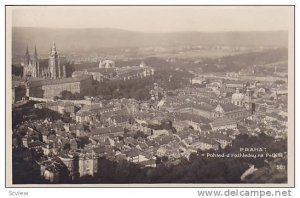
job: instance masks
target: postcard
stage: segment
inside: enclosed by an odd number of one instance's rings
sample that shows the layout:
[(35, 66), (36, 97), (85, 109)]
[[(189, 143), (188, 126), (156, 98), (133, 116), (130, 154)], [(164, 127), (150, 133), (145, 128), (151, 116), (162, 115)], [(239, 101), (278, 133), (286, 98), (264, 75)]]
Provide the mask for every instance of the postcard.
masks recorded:
[(22, 6), (6, 6), (6, 187), (204, 187), (294, 187), (295, 174), (294, 107), (295, 102), (294, 69), (294, 6), (184, 6), (126, 6)]

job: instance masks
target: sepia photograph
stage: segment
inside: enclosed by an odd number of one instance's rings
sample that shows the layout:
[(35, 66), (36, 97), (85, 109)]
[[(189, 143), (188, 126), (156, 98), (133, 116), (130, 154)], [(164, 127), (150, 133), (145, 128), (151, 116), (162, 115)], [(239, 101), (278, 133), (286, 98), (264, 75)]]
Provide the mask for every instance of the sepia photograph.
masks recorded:
[(125, 6), (5, 6), (6, 29), (5, 68), (6, 94), (6, 141), (6, 187), (212, 187), (295, 187), (295, 134), (294, 107), (295, 101), (294, 28), (294, 6), (170, 6)]

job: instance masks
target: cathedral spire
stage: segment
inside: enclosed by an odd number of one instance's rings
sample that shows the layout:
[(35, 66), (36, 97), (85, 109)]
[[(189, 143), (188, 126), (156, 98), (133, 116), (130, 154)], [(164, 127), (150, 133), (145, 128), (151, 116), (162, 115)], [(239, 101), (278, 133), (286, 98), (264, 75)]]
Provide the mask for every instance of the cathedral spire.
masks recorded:
[(36, 47), (35, 45), (33, 57), (31, 61), (32, 69), (33, 70), (32, 73), (32, 77), (39, 77), (40, 73), (39, 69), (40, 71), (39, 65), (37, 51)]
[(37, 50), (35, 45), (34, 58), (37, 59)]
[(25, 65), (29, 65), (30, 59), (29, 50), (28, 49), (28, 45), (27, 45), (25, 57)]
[(52, 56), (57, 54), (56, 47), (56, 45), (54, 41), (51, 49), (51, 54)]
[(27, 44), (26, 51), (26, 57), (28, 55), (29, 57), (29, 53), (28, 46)]

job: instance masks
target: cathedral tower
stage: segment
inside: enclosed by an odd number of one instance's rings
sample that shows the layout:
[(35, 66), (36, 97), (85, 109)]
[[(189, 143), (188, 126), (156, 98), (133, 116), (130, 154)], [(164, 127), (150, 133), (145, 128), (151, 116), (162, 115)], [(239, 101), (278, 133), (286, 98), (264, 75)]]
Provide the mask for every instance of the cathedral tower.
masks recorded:
[(28, 48), (28, 46), (27, 45), (26, 51), (24, 63), (23, 73), (23, 77), (38, 77), (38, 72), (39, 64), (38, 62), (36, 48), (35, 51), (34, 56), (31, 60)]
[(35, 48), (34, 55), (32, 61), (32, 65), (35, 71), (34, 74), (35, 72), (35, 76), (33, 77), (40, 77), (40, 73), (39, 62), (37, 52), (36, 45)]
[(53, 79), (61, 78), (61, 72), (62, 74), (60, 67), (60, 63), (58, 54), (56, 50), (56, 46), (54, 42), (49, 56), (49, 59), (48, 66), (50, 73), (50, 78)]
[(24, 66), (29, 65), (30, 61), (30, 57), (28, 47), (27, 45), (26, 51), (24, 65), (26, 65)]

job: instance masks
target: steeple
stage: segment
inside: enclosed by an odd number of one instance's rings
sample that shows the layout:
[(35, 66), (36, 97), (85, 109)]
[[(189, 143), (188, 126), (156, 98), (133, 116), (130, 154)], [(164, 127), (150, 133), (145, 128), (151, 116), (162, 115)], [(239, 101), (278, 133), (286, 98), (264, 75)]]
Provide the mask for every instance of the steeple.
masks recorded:
[(34, 77), (40, 77), (40, 71), (38, 58), (36, 46), (35, 45), (34, 53), (32, 61), (32, 65), (34, 69)]
[(60, 77), (62, 77), (61, 73), (62, 75), (62, 68), (61, 68), (58, 54), (56, 50), (56, 46), (54, 42), (53, 43), (53, 44), (50, 52), (48, 66), (49, 71), (52, 79), (62, 78)]
[(52, 46), (50, 55), (52, 56), (57, 55), (56, 46), (55, 42), (54, 41)]
[(26, 53), (26, 57), (28, 55), (29, 57), (29, 53), (28, 46), (27, 44)]
[(250, 89), (248, 87), (246, 91), (246, 95), (248, 98), (248, 102), (251, 102), (252, 98), (252, 94)]
[(35, 45), (34, 58), (35, 59), (37, 59), (37, 50)]
[(28, 49), (28, 45), (27, 45), (25, 57), (25, 65), (29, 65), (30, 59), (29, 50)]

